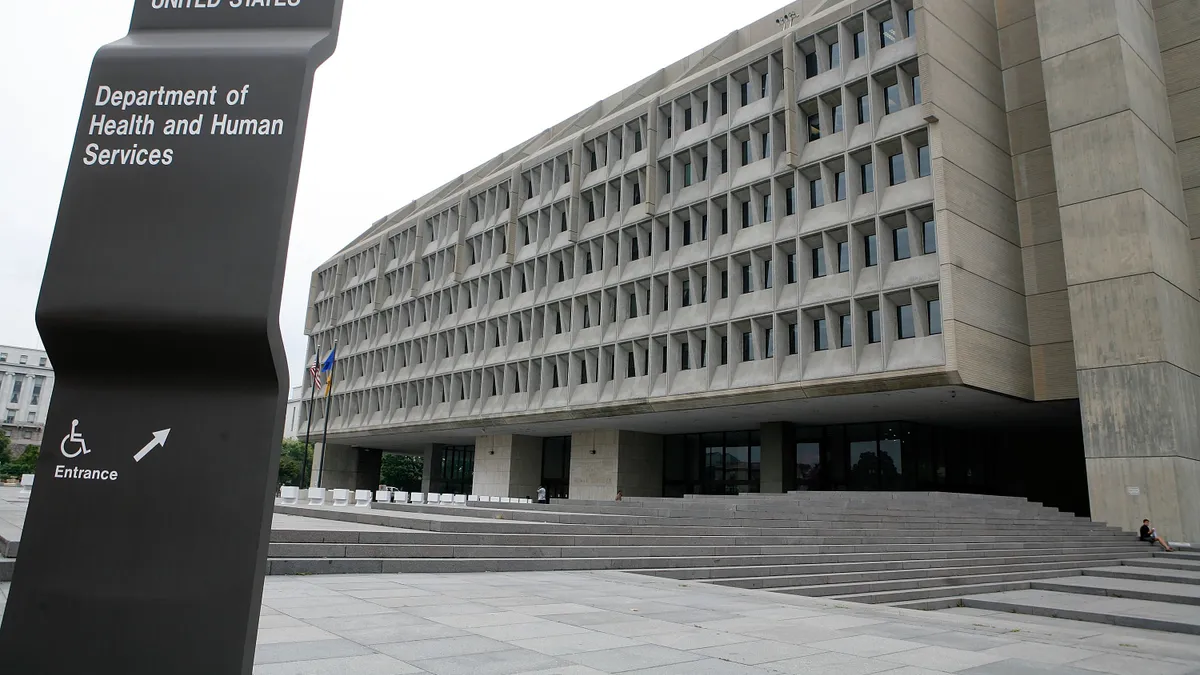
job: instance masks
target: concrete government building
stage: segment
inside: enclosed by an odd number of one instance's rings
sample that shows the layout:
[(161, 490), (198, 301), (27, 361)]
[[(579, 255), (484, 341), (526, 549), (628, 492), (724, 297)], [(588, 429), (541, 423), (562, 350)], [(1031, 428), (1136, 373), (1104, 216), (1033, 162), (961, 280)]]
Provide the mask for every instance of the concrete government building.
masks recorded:
[[(801, 0), (707, 45), (379, 220), (313, 273), (306, 331), (325, 353), (337, 338), (337, 374), (324, 459), (326, 488), (376, 485), (382, 451), (425, 455), (425, 490), (529, 497), (542, 484), (554, 495), (582, 499), (802, 490), (935, 490), (1021, 495), (1131, 529), (1148, 517), (1174, 541), (1200, 540), (1200, 0)], [(319, 398), (313, 428), (321, 429), (325, 405)]]

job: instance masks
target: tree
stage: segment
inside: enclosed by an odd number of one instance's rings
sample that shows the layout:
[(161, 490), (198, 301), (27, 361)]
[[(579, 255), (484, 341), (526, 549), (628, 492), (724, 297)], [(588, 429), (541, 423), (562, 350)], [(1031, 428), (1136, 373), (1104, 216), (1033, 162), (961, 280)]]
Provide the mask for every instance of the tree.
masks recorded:
[(384, 453), (381, 464), (380, 483), (400, 490), (413, 492), (422, 490), (423, 458), (393, 453)]
[(313, 468), (313, 448), (307, 447), (302, 441), (285, 439), (282, 443), (278, 476), (278, 484), (285, 485), (307, 487)]
[(5, 443), (0, 448), (0, 478), (18, 478), (24, 474), (30, 474), (35, 473), (37, 463), (40, 452), (40, 447), (36, 445), (27, 446), (25, 450), (19, 457), (14, 459), (8, 454), (7, 443), (7, 438), (0, 434), (0, 438), (4, 438)]

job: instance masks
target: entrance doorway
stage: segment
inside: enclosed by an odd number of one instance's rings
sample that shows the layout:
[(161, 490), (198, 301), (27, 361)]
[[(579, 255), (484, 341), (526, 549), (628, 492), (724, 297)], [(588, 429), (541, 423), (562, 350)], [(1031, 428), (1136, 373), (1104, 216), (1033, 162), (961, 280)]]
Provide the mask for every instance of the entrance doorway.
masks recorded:
[(561, 436), (543, 438), (541, 485), (546, 488), (548, 497), (555, 499), (568, 499), (569, 489), (571, 436)]

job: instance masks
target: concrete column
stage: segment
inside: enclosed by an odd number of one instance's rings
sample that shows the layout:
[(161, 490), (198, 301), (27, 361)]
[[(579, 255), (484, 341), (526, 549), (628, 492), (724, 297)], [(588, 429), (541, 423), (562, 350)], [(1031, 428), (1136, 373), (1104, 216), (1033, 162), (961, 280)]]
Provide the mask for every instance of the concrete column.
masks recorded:
[(541, 479), (541, 463), (542, 439), (538, 437), (511, 435), (488, 435), (475, 438), (475, 455), (472, 491), (475, 495), (520, 497), (534, 497)]
[[(382, 453), (378, 450), (357, 448), (352, 446), (316, 443), (314, 450), (314, 463), (310, 485), (315, 488), (320, 482), (320, 487), (328, 489), (368, 489), (373, 490), (377, 487), (382, 457)], [(322, 457), (325, 463), (322, 468)]]
[(760, 466), (760, 493), (784, 493), (795, 483), (795, 437), (794, 424), (783, 422), (762, 424), (760, 428), (761, 461)]
[(614, 499), (618, 489), (626, 496), (656, 497), (662, 495), (663, 467), (663, 441), (660, 435), (618, 430), (593, 430), (572, 434), (569, 493), (571, 498), (603, 501)]
[(423, 461), (421, 491), (428, 494), (431, 491), (432, 483), (432, 475), (434, 460), (434, 450), (432, 445), (424, 448), (422, 455)]
[(1169, 540), (1200, 542), (1200, 339), (1200, 314), (1185, 206), (1154, 19), (1146, 4), (1133, 0), (1093, 0), (1083, 3), (1037, 0), (1036, 13), (1059, 200), (1068, 293), (1081, 406), (1092, 518), (1131, 530), (1148, 517)]

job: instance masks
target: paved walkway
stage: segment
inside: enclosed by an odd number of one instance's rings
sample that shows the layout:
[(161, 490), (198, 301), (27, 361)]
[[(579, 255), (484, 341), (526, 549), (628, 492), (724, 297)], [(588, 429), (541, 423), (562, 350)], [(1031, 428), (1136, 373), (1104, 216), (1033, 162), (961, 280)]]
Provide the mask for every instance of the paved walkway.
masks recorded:
[[(634, 673), (642, 675), (744, 675), (778, 673), (836, 675), (964, 673), (970, 675), (1097, 675), (1179, 675), (1200, 673), (1200, 642), (1194, 637), (967, 611), (927, 613), (667, 580), (610, 572), (291, 577), (267, 579), (256, 656), (256, 675), (397, 675), (428, 672), (437, 675), (592, 675), (600, 673)], [(0, 583), (0, 604), (9, 585)]]

